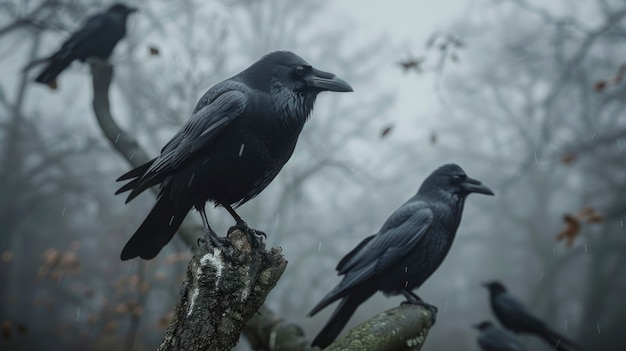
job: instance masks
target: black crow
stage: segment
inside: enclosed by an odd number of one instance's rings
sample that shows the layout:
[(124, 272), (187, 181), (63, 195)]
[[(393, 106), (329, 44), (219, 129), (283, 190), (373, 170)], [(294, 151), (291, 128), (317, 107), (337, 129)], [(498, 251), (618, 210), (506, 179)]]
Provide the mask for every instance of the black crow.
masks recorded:
[(465, 199), (471, 193), (494, 194), (491, 190), (479, 181), (471, 178), (456, 164), (448, 164), (439, 168), (426, 178), (416, 194), (396, 210), (387, 220), (377, 234), (367, 237), (341, 260), (336, 267), (339, 275), (344, 275), (343, 280), (315, 306), (309, 314), (310, 317), (338, 299), (342, 300), (328, 322), (312, 343), (324, 349), (337, 337), (358, 306), (378, 291), (382, 291), (385, 295), (404, 295), (410, 303), (425, 304), (412, 290), (421, 286), (424, 282), (440, 265), (448, 253), (461, 220)]
[(477, 340), (479, 345), (483, 351), (525, 351), (525, 349), (514, 337), (504, 330), (494, 325), (488, 321), (485, 321), (473, 326), (480, 331)]
[(546, 323), (535, 316), (515, 297), (508, 293), (504, 285), (497, 281), (492, 281), (484, 284), (488, 289), (490, 293), (490, 301), (492, 310), (503, 326), (516, 333), (525, 333), (537, 335), (543, 339), (556, 350), (561, 350), (565, 351), (578, 349), (577, 345), (563, 336), (549, 328)]
[(56, 79), (59, 74), (68, 67), (71, 62), (77, 59), (83, 62), (89, 58), (96, 57), (102, 59), (108, 59), (119, 40), (125, 36), (126, 30), (126, 20), (129, 14), (138, 10), (135, 8), (129, 7), (123, 4), (115, 4), (106, 11), (95, 15), (89, 18), (82, 28), (70, 36), (56, 53), (44, 59), (37, 60), (27, 66), (26, 70), (36, 64), (47, 62), (47, 66), (37, 77), (34, 81), (44, 84), (50, 85), (55, 84)]
[(238, 225), (248, 230), (246, 223), (237, 215), (232, 206), (238, 207), (256, 196), (269, 185), (292, 155), (299, 135), (312, 110), (317, 95), (323, 91), (347, 92), (352, 91), (350, 85), (333, 74), (316, 69), (292, 52), (280, 51), (268, 54), (242, 72), (210, 88), (201, 98), (194, 109), (191, 117), (164, 147), (159, 156), (121, 176), (118, 180), (132, 180), (118, 190), (116, 194), (131, 190), (126, 203), (151, 186), (161, 184), (160, 193), (156, 205), (124, 248), (121, 255), (122, 261), (139, 256), (145, 259), (151, 259), (169, 242), (191, 208), (195, 207), (201, 214), (208, 242), (218, 247), (222, 245), (209, 225), (204, 208), (207, 201), (223, 206), (233, 217)]

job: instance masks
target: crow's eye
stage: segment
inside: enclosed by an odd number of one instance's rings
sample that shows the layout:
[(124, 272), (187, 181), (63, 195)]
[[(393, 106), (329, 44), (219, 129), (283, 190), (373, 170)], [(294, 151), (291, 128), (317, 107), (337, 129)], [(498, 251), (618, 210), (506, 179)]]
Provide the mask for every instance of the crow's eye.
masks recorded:
[(464, 175), (456, 174), (458, 175), (453, 175), (451, 179), (453, 183), (460, 183), (464, 180), (465, 176)]
[(295, 73), (299, 76), (305, 75), (306, 71), (305, 67), (300, 65), (295, 67)]

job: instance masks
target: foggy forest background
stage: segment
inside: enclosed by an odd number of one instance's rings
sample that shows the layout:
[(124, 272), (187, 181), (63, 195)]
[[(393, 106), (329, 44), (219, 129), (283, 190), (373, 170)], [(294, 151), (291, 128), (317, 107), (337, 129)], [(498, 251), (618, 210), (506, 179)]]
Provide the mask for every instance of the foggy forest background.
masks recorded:
[[(626, 85), (622, 82), (626, 61), (626, 4), (616, 0), (573, 1), (475, 0), (459, 16), (430, 31), (421, 46), (409, 47), (386, 32), (364, 37), (349, 11), (338, 11), (330, 1), (157, 0), (146, 2), (128, 1), (142, 11), (129, 20), (127, 37), (118, 45), (111, 60), (116, 70), (111, 90), (111, 106), (116, 119), (154, 156), (187, 118), (199, 97), (212, 85), (236, 73), (272, 50), (292, 50), (317, 67), (335, 73), (353, 86), (354, 94), (322, 94), (294, 154), (274, 183), (239, 211), (252, 227), (266, 231), (268, 246), (281, 246), (290, 264), (265, 303), (276, 313), (301, 327), (313, 338), (333, 310), (329, 308), (311, 319), (304, 315), (338, 280), (333, 267), (361, 239), (376, 232), (391, 212), (415, 192), (425, 177), (440, 164), (455, 162), (494, 190), (496, 197), (470, 196), (456, 240), (443, 266), (417, 291), (426, 301), (439, 307), (438, 321), (428, 336), (424, 350), (478, 350), (471, 325), (485, 319), (494, 320), (482, 282), (498, 278), (556, 330), (580, 342), (588, 350), (619, 351), (626, 345), (626, 238), (623, 220), (626, 213)], [(153, 261), (119, 261), (120, 250), (154, 204), (150, 193), (125, 206), (123, 198), (114, 196), (116, 178), (131, 167), (105, 140), (93, 116), (89, 65), (76, 63), (60, 77), (57, 91), (32, 83), (34, 73), (20, 73), (27, 61), (50, 54), (89, 15), (108, 7), (109, 2), (78, 0), (0, 0), (0, 350), (149, 350), (158, 347), (176, 302), (190, 252), (177, 237)], [(386, 298), (378, 294), (358, 309), (349, 327), (402, 302), (402, 297)], [(208, 218), (221, 235), (234, 223), (224, 209), (210, 209)], [(520, 337), (530, 350), (550, 350), (540, 340)], [(402, 91), (407, 81), (421, 81), (426, 90)], [(244, 338), (236, 350), (250, 350)], [(403, 11), (401, 0), (387, 4)], [(201, 234), (200, 216), (192, 216)]]

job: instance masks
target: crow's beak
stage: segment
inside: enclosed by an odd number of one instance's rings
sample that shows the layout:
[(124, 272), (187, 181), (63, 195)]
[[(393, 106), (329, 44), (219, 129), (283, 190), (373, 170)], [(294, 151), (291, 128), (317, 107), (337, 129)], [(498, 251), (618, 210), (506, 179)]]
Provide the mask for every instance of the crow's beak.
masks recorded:
[(352, 92), (353, 90), (351, 86), (348, 83), (331, 73), (318, 70), (314, 68), (311, 75), (308, 79), (308, 85), (311, 87), (316, 88), (323, 91), (346, 92)]
[(488, 187), (482, 184), (480, 181), (467, 177), (463, 183), (462, 185), (463, 189), (469, 193), (479, 193), (487, 195), (495, 195), (492, 190)]

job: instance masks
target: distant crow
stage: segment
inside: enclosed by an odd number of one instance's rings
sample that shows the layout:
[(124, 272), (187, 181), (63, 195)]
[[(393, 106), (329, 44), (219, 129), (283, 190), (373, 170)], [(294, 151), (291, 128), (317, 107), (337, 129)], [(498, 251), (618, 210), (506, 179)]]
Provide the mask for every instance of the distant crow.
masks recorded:
[(494, 325), (488, 321), (484, 321), (479, 324), (473, 326), (480, 331), (477, 340), (482, 351), (527, 351), (514, 337), (504, 330)]
[(43, 84), (54, 85), (58, 75), (64, 70), (76, 59), (82, 62), (89, 58), (96, 57), (102, 59), (108, 59), (119, 40), (125, 36), (126, 30), (126, 20), (129, 14), (138, 10), (122, 4), (115, 4), (106, 11), (89, 18), (82, 28), (70, 36), (56, 53), (46, 58), (34, 61), (27, 66), (25, 70), (29, 69), (33, 66), (40, 63), (47, 62), (47, 66), (38, 76), (35, 81)]
[(483, 284), (489, 289), (491, 306), (494, 313), (504, 327), (517, 333), (525, 333), (537, 335), (542, 338), (551, 346), (558, 350), (566, 351), (569, 350), (577, 350), (578, 346), (573, 342), (556, 332), (550, 329), (547, 324), (535, 316), (515, 297), (508, 293), (504, 285), (497, 281), (494, 281)]
[(349, 92), (353, 89), (344, 81), (332, 74), (314, 68), (300, 57), (291, 52), (281, 51), (268, 54), (242, 72), (211, 87), (198, 102), (189, 120), (162, 149), (159, 156), (121, 176), (118, 180), (132, 180), (118, 190), (116, 194), (131, 190), (126, 203), (151, 186), (160, 184), (161, 188), (157, 203), (137, 231), (123, 249), (121, 256), (122, 260), (138, 257), (151, 260), (169, 242), (191, 208), (195, 207), (201, 214), (208, 242), (219, 247), (227, 244), (213, 232), (209, 225), (204, 208), (207, 201), (223, 206), (233, 217), (239, 226), (248, 229), (247, 225), (237, 214), (231, 205), (240, 206), (256, 196), (269, 185), (292, 155), (300, 133), (312, 110), (317, 95), (323, 91)]
[(342, 259), (336, 267), (339, 275), (344, 275), (343, 280), (313, 308), (309, 315), (310, 317), (338, 299), (342, 300), (326, 325), (314, 340), (312, 345), (325, 348), (337, 337), (358, 306), (379, 290), (388, 295), (404, 295), (410, 303), (427, 305), (412, 290), (420, 287), (441, 264), (449, 251), (461, 220), (465, 199), (471, 193), (494, 194), (491, 190), (479, 181), (468, 177), (457, 164), (448, 164), (439, 168), (426, 178), (416, 194), (394, 212), (387, 220), (377, 234), (368, 237)]

